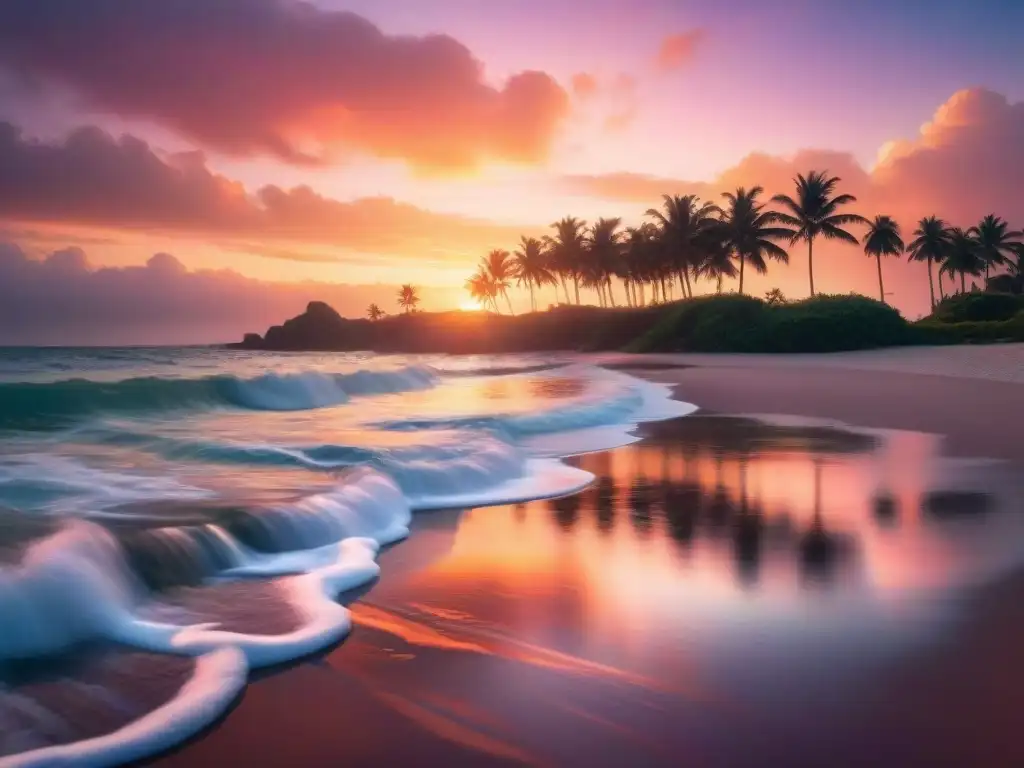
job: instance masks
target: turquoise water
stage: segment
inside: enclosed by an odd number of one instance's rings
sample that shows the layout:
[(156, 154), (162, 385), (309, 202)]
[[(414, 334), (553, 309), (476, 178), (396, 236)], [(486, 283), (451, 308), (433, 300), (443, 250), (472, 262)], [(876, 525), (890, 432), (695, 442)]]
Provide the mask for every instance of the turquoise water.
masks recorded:
[[(0, 753), (107, 763), (150, 752), (182, 738), (217, 715), (241, 689), (251, 668), (285, 662), (340, 640), (351, 626), (348, 612), (334, 598), (377, 577), (377, 550), (407, 536), (412, 512), (484, 506), (563, 496), (588, 486), (594, 475), (561, 460), (570, 456), (632, 443), (637, 423), (684, 415), (694, 408), (670, 399), (666, 387), (560, 357), (431, 357), (252, 353), (211, 348), (135, 348), (127, 349), (0, 349), (0, 563), (0, 682), (22, 679), (11, 670), (76, 653), (83, 646), (117, 647), (196, 660), (184, 689), (147, 716), (146, 725), (108, 741), (87, 739), (63, 699), (36, 698), (26, 730), (11, 726)], [(21, 723), (25, 710), (18, 697), (0, 695), (0, 722)], [(65, 722), (64, 730), (46, 731), (45, 722)]]

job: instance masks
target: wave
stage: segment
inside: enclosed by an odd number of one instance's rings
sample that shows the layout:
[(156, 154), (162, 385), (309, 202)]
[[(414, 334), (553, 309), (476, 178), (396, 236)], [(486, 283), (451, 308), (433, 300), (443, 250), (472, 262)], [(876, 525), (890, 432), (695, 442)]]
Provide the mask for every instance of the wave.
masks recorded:
[[(410, 431), (429, 429), (483, 429), (493, 431), (513, 441), (521, 441), (537, 436), (555, 433), (574, 432), (615, 425), (634, 425), (639, 422), (669, 419), (688, 415), (696, 411), (696, 406), (672, 399), (670, 386), (646, 381), (598, 368), (593, 380), (599, 385), (585, 396), (567, 402), (561, 401), (551, 407), (531, 412), (381, 421), (373, 425), (381, 430)], [(583, 445), (567, 450), (565, 456), (590, 450)]]
[[(379, 549), (407, 537), (414, 512), (508, 504), (574, 494), (593, 482), (593, 475), (554, 458), (538, 458), (533, 443), (544, 444), (547, 454), (576, 452), (629, 439), (630, 424), (691, 413), (693, 406), (668, 402), (668, 389), (623, 375), (595, 372), (596, 384), (582, 397), (539, 412), (475, 418), (392, 422), (389, 428), (487, 427), (435, 436), (425, 444), (386, 449), (326, 444), (300, 447), (202, 442), (84, 425), (75, 432), (180, 460), (268, 464), (341, 471), (330, 489), (290, 501), (240, 508), (221, 505), (211, 493), (175, 482), (96, 469), (44, 454), (14, 457), (0, 464), (0, 502), (4, 483), (27, 499), (33, 493), (76, 496), (78, 506), (101, 511), (95, 518), (48, 522), (46, 529), (27, 527), (40, 539), (2, 554), (13, 562), (0, 568), (0, 668), (24, 660), (68, 653), (84, 642), (107, 641), (151, 652), (196, 657), (194, 677), (168, 705), (101, 739), (39, 749), (0, 759), (0, 765), (42, 765), (53, 759), (105, 764), (142, 756), (183, 739), (222, 713), (244, 684), (249, 669), (287, 662), (340, 641), (351, 628), (351, 616), (337, 597), (377, 578)], [(67, 382), (39, 387), (81, 386), (87, 392), (61, 412), (52, 391), (50, 408), (33, 411), (42, 423), (112, 410), (221, 405), (262, 410), (321, 406), (351, 395), (432, 386), (436, 373), (430, 369), (408, 369), (396, 373), (334, 377), (300, 375), (241, 380), (219, 377), (201, 380), (138, 379), (106, 385), (90, 382)], [(147, 499), (177, 499), (196, 508), (195, 516), (157, 523), (141, 514), (102, 514), (102, 508)], [(222, 587), (244, 584), (262, 585), (275, 603), (234, 600), (246, 617), (238, 622), (223, 605)], [(14, 413), (0, 386), (0, 426)], [(286, 606), (289, 621), (267, 608)], [(40, 517), (11, 512), (33, 523)], [(113, 387), (122, 401), (102, 388)], [(38, 505), (52, 511), (53, 501)]]
[(311, 371), (282, 374), (267, 373), (250, 379), (223, 375), (193, 378), (140, 377), (111, 382), (82, 379), (72, 379), (49, 383), (0, 383), (0, 429), (44, 430), (61, 428), (81, 419), (102, 414), (138, 415), (216, 407), (228, 407), (268, 411), (306, 410), (343, 404), (353, 396), (391, 393), (427, 389), (435, 385), (438, 375), (429, 367), (414, 366), (394, 371), (361, 370), (345, 375)]

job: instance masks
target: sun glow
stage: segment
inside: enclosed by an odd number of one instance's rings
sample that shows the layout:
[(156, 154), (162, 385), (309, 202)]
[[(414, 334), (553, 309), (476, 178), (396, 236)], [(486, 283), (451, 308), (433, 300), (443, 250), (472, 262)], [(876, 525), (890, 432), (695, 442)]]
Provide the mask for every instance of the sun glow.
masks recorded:
[(478, 311), (482, 309), (482, 308), (478, 301), (470, 299), (462, 302), (459, 307), (460, 310), (469, 312), (472, 311)]

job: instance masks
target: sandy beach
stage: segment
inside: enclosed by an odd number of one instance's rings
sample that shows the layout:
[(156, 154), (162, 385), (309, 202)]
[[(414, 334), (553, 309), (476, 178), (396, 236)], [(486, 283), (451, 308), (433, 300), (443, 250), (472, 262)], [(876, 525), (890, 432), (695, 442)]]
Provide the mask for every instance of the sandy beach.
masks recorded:
[[(499, 765), (1022, 765), (1024, 761), (1016, 720), (1024, 699), (1024, 654), (1018, 641), (1024, 626), (1024, 577), (1004, 574), (979, 588), (932, 591), (887, 613), (862, 608), (857, 577), (806, 596), (786, 581), (793, 565), (770, 548), (760, 564), (760, 593), (735, 587), (742, 561), (688, 560), (681, 572), (678, 545), (692, 553), (693, 520), (670, 517), (652, 524), (671, 535), (654, 536), (642, 493), (655, 475), (675, 500), (703, 491), (704, 475), (716, 470), (684, 430), (677, 439), (663, 432), (649, 446), (586, 457), (583, 466), (602, 477), (634, 480), (595, 486), (575, 502), (422, 516), (409, 540), (383, 554), (381, 581), (352, 604), (356, 627), (344, 644), (320, 656), (255, 678), (234, 710), (213, 729), (152, 763), (163, 766), (252, 765)], [(1024, 345), (1003, 347), (914, 350), (798, 358), (676, 356), (628, 360), (637, 373), (675, 385), (678, 398), (697, 404), (705, 415), (781, 414), (942, 436), (941, 449), (947, 456), (996, 459), (1011, 477), (1023, 467)], [(840, 517), (863, 469), (857, 450), (831, 447), (826, 457), (825, 512)], [(895, 573), (902, 559), (885, 541), (885, 528), (873, 521), (859, 533), (864, 554), (887, 553)], [(758, 454), (763, 464), (735, 462), (764, 485), (781, 466), (770, 444)], [(713, 554), (722, 538), (709, 521), (697, 520), (698, 540)], [(778, 455), (791, 456), (793, 441), (823, 441), (795, 433), (780, 437)], [(783, 520), (764, 535), (794, 541)], [(748, 612), (762, 603), (784, 617), (779, 621)], [(748, 515), (745, 473), (742, 498), (729, 521)], [(687, 366), (643, 371), (646, 362)], [(693, 584), (682, 597), (674, 591), (688, 578)], [(719, 593), (728, 608), (715, 613)], [(797, 531), (807, 521), (794, 511)], [(1011, 498), (1009, 512), (1023, 511)]]

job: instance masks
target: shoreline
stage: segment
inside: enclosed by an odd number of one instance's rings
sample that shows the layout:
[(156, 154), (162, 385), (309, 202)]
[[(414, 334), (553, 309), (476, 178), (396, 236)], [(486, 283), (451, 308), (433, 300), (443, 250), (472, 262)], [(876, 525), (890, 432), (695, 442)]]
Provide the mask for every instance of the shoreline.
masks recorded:
[[(423, 631), (423, 624), (403, 625), (376, 608), (373, 588), (353, 605), (357, 620), (354, 632), (341, 646), (253, 680), (230, 715), (204, 735), (146, 763), (164, 766), (210, 765), (247, 760), (269, 765), (334, 765), (340, 758), (357, 765), (403, 760), (416, 764), (504, 765), (536, 762), (514, 742), (479, 733), (486, 728), (468, 728), (395, 692), (377, 691), (361, 667), (414, 650), (419, 655), (486, 671), (497, 662), (457, 649), (404, 644), (402, 633)], [(809, 734), (801, 752), (810, 764), (859, 765), (869, 761), (919, 761), (934, 764), (1024, 764), (1024, 748), (1016, 738), (1015, 714), (1024, 697), (1012, 684), (1024, 672), (1024, 656), (1014, 639), (1024, 631), (1024, 573), (1019, 572), (949, 598), (964, 607), (955, 624), (924, 649), (863, 681), (864, 692), (836, 718)], [(731, 358), (717, 365), (680, 356), (651, 356), (651, 368), (630, 365), (630, 374), (673, 385), (678, 398), (699, 405), (702, 411), (728, 415), (781, 414), (831, 420), (856, 426), (943, 433), (946, 454), (987, 457), (1024, 465), (1024, 451), (1008, 413), (1013, 413), (1022, 393), (1018, 385), (1004, 381), (903, 372), (839, 370), (805, 360), (802, 366), (766, 368), (763, 363), (743, 364)], [(447, 512), (420, 518), (409, 543), (400, 544), (386, 555), (384, 578), (398, 564), (430, 557), (433, 549), (451, 547)], [(450, 708), (458, 686), (453, 680), (428, 678), (420, 681), (428, 696)], [(630, 758), (609, 753), (587, 759), (594, 765)], [(716, 754), (693, 752), (697, 763), (715, 765)], [(680, 722), (702, 718), (686, 704)], [(470, 723), (481, 714), (465, 711)], [(601, 729), (619, 727), (608, 720)]]

